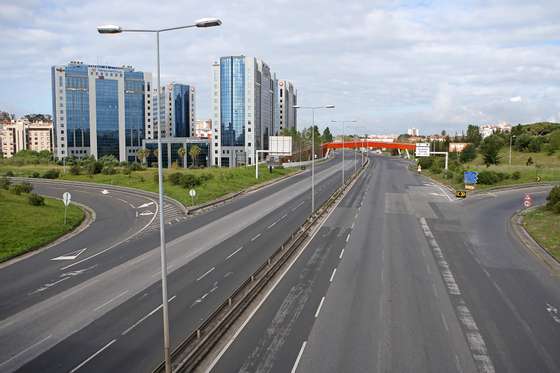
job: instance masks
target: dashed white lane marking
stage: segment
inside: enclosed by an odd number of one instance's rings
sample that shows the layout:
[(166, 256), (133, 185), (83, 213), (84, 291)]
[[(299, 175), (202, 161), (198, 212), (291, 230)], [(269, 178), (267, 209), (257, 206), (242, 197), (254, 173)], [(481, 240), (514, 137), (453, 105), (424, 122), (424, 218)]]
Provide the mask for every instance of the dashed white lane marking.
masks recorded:
[(424, 217), (420, 218), (421, 227), (431, 247), (442, 277), (447, 288), (448, 293), (455, 305), (456, 314), (462, 325), (464, 332), (471, 354), (479, 372), (490, 373), (494, 373), (495, 369), (488, 353), (485, 342), (473, 317), (462, 296), (458, 285), (455, 280), (447, 262)]
[(350, 233), (349, 232), (346, 238), (346, 242), (348, 242), (350, 237)]
[(294, 211), (298, 208), (303, 205), (305, 201), (301, 201), (300, 203), (293, 208), (292, 207), (292, 211)]
[(340, 256), (339, 254), (339, 259), (342, 259), (344, 252), (344, 247), (341, 251)]
[(355, 220), (352, 224), (351, 229), (354, 229), (355, 224)]
[[(160, 310), (163, 306), (162, 304), (147, 314), (134, 324), (127, 329), (121, 333), (121, 335), (125, 335), (148, 318)], [(168, 302), (171, 303), (176, 297), (176, 295), (175, 295), (169, 299)]]
[(433, 283), (432, 282), (432, 286), (434, 294), (436, 298), (440, 296), (439, 295), (435, 284)]
[(112, 341), (107, 344), (88, 358), (85, 360), (80, 364), (71, 370), (70, 373), (74, 373), (75, 372), (85, 365), (94, 358), (101, 353), (106, 349), (116, 342), (116, 339), (113, 339)]
[(129, 292), (127, 291), (129, 290), (125, 290), (114, 297), (110, 299), (104, 303), (95, 308), (94, 307), (94, 311), (96, 311), (100, 309), (109, 304), (115, 300), (119, 298)]
[(200, 276), (196, 279), (197, 282), (204, 278), (205, 277), (213, 271), (215, 270), (215, 267), (213, 267), (206, 272)]
[(257, 239), (261, 236), (261, 233), (258, 234), (251, 239), (251, 241), (255, 241)]
[(243, 246), (242, 246), (236, 250), (226, 257), (226, 260), (230, 259), (232, 257), (241, 250), (243, 249)]
[(319, 304), (315, 314), (315, 318), (317, 318), (319, 314), (325, 299), (325, 297), (323, 296)]
[(447, 332), (449, 332), (449, 328), (446, 320), (444, 315), (443, 314), (442, 312), (441, 314), (441, 318), (444, 326)]
[(40, 344), (44, 342), (52, 337), (52, 335), (48, 335), (48, 336), (42, 339), (28, 347), (18, 353), (7, 360), (1, 363), (0, 362), (0, 367), (8, 363), (13, 360), (32, 349)]
[(329, 282), (332, 282), (334, 278), (336, 272), (336, 268), (334, 268), (329, 280)]
[(295, 362), (291, 371), (291, 373), (295, 373), (299, 364), (300, 360), (302, 356), (307, 343), (307, 341), (304, 341), (301, 347)]

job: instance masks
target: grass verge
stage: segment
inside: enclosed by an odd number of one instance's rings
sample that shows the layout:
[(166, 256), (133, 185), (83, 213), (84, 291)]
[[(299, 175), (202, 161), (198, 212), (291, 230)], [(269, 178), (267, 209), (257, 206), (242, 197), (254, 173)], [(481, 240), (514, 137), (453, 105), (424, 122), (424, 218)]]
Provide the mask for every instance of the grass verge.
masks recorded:
[[(297, 171), (295, 168), (274, 168), (271, 174), (265, 165), (261, 165), (259, 171), (259, 179), (255, 179), (255, 167), (225, 168), (187, 169), (164, 169), (164, 190), (166, 195), (179, 201), (188, 207), (193, 204), (187, 189), (181, 186), (171, 184), (168, 179), (169, 175), (176, 172), (191, 174), (197, 177), (202, 175), (209, 176), (202, 184), (194, 188), (197, 194), (194, 204), (199, 204), (211, 201), (230, 193), (238, 192), (254, 185), (266, 182)], [(0, 176), (12, 171), (14, 176), (31, 177), (35, 171), (42, 175), (48, 170), (53, 169), (60, 171), (60, 179), (64, 180), (92, 182), (134, 188), (152, 192), (158, 192), (157, 175), (157, 168), (151, 168), (140, 171), (133, 171), (129, 176), (119, 172), (112, 175), (99, 174), (91, 175), (82, 174), (74, 175), (64, 171), (62, 166), (48, 165), (25, 165), (21, 166), (5, 165), (0, 165)], [(116, 171), (122, 171), (117, 166)]]
[(55, 240), (76, 227), (84, 220), (84, 211), (72, 204), (68, 207), (67, 216), (67, 224), (63, 225), (64, 217), (64, 206), (62, 201), (45, 197), (45, 206), (33, 206), (28, 204), (28, 194), (16, 195), (3, 190), (0, 193), (0, 249), (0, 263), (11, 258), (40, 247)]
[(539, 207), (528, 212), (523, 217), (523, 226), (533, 238), (553, 256), (560, 261), (560, 214), (555, 214), (551, 211), (547, 210), (543, 207)]

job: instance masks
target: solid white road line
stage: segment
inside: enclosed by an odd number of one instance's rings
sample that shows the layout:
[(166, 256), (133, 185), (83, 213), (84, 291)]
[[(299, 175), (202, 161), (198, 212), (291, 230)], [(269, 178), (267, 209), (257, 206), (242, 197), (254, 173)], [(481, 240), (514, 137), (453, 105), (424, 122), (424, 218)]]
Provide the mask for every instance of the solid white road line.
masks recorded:
[(251, 241), (255, 241), (257, 239), (261, 236), (261, 233), (258, 234), (251, 239)]
[(244, 248), (243, 247), (242, 245), (241, 247), (236, 250), (232, 253), (226, 257), (226, 260), (230, 259), (230, 258)]
[(336, 272), (336, 268), (334, 268), (330, 278), (329, 282), (332, 282), (334, 278)]
[(304, 341), (300, 350), (297, 357), (293, 367), (291, 371), (291, 373), (295, 373), (299, 364), (299, 362), (302, 356), (307, 343), (307, 341)]
[(323, 296), (320, 302), (315, 314), (315, 318), (317, 318), (319, 314), (322, 307), (323, 303), (325, 299), (325, 297)]
[[(163, 305), (161, 304), (149, 313), (143, 317), (138, 321), (130, 327), (121, 333), (121, 335), (125, 335), (128, 333), (137, 326), (155, 313), (162, 308)], [(176, 297), (176, 295), (175, 295), (169, 299), (168, 302), (171, 303)]]
[(196, 279), (196, 281), (199, 281), (209, 274), (216, 269), (214, 268), (216, 267), (213, 267), (206, 272)]
[(13, 356), (9, 359), (1, 363), (0, 362), (0, 367), (15, 359), (28, 351), (42, 343), (52, 337), (52, 335), (48, 335), (48, 336), (42, 339), (28, 347), (21, 351), (17, 354)]
[(339, 258), (340, 259), (342, 259), (344, 252), (344, 247), (341, 251)]
[(128, 290), (125, 290), (114, 297), (110, 299), (106, 302), (95, 308), (94, 311), (96, 311), (100, 309), (117, 299), (122, 296), (128, 292)]
[(107, 344), (99, 350), (84, 361), (80, 364), (71, 370), (70, 373), (74, 373), (75, 372), (86, 364), (102, 352), (114, 343), (116, 342), (116, 339), (113, 339), (112, 341)]

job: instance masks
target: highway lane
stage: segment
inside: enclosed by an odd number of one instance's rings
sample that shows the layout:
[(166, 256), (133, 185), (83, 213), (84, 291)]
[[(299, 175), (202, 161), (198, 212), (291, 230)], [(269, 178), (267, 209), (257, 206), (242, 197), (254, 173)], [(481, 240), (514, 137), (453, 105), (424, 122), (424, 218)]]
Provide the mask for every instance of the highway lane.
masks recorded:
[[(125, 262), (145, 253), (159, 244), (159, 222), (157, 218), (158, 204), (156, 199), (129, 191), (114, 190), (110, 188), (107, 194), (101, 193), (108, 188), (104, 186), (70, 185), (34, 180), (35, 190), (39, 193), (59, 199), (65, 191), (71, 191), (74, 200), (96, 210), (95, 222), (86, 230), (64, 242), (7, 267), (0, 269), (0, 279), (7, 285), (0, 290), (0, 320), (52, 296), (80, 284)], [(225, 204), (195, 216), (185, 216), (172, 204), (165, 204), (166, 236), (168, 241), (195, 230), (226, 215), (249, 205), (267, 196), (308, 177), (308, 171), (262, 189), (248, 193)], [(330, 162), (317, 164), (316, 172), (321, 172), (335, 164)], [(74, 260), (66, 260), (52, 261), (53, 258), (77, 254), (85, 248)], [(90, 264), (82, 266), (81, 262)], [(18, 275), (26, 272), (26, 276)]]
[[(331, 216), (304, 253), (213, 366), (213, 372), (287, 372), (334, 372), (409, 371), (426, 372), (559, 371), (560, 326), (551, 314), (560, 301), (558, 274), (552, 273), (520, 244), (509, 230), (509, 218), (519, 207), (525, 191), (516, 191), (485, 194), (459, 201), (454, 200), (441, 188), (407, 171), (400, 161), (380, 158), (364, 184), (358, 184)], [(534, 196), (536, 202), (543, 201), (542, 187)], [(348, 239), (336, 240), (339, 235)]]
[[(11, 359), (4, 367), (20, 365), (75, 333), (108, 312), (130, 299), (142, 298), (144, 308), (135, 305), (130, 315), (134, 316), (136, 310), (149, 312), (153, 300), (160, 298), (159, 291), (150, 291), (151, 287), (157, 288), (159, 275), (158, 250), (154, 248), (130, 261), (126, 261), (99, 276), (94, 277), (77, 287), (71, 288), (0, 323), (0, 332), (3, 337), (12, 336), (17, 342), (5, 356)], [(276, 247), (266, 244), (264, 230), (285, 229), (290, 226), (280, 220), (285, 219), (294, 227), (292, 220), (278, 215), (277, 207), (296, 199), (301, 199), (292, 208), (302, 220), (309, 212), (301, 202), (309, 197), (305, 192), (309, 187), (309, 179), (295, 182), (291, 188), (284, 188), (261, 200), (189, 233), (171, 241), (168, 245), (169, 268), (172, 273), (195, 259), (188, 273), (197, 273), (199, 269), (215, 267), (214, 262), (210, 262), (205, 266), (196, 261), (202, 254), (202, 260), (213, 260), (219, 250), (232, 249), (228, 244), (223, 248), (219, 245), (222, 241), (242, 237), (257, 244), (256, 252), (262, 254)], [(340, 172), (337, 163), (325, 167), (325, 173), (317, 173), (317, 184), (328, 179), (330, 192), (322, 184), (316, 189), (327, 197), (340, 182)], [(236, 274), (238, 284), (265, 259), (257, 255), (249, 255), (250, 263), (240, 262), (234, 267), (240, 269)], [(76, 343), (76, 354), (69, 356), (66, 352), (63, 359), (78, 359), (85, 355), (93, 353), (87, 349), (80, 349)], [(151, 365), (155, 365), (161, 358), (160, 352), (152, 347), (147, 348), (152, 351)], [(34, 324), (30, 334), (21, 333), (21, 323)], [(188, 295), (194, 297), (189, 305), (205, 295), (188, 289)], [(95, 334), (103, 334), (106, 330), (95, 330), (88, 338), (89, 343), (95, 339)], [(227, 285), (233, 284), (233, 274), (227, 272), (221, 274), (228, 278)], [(233, 254), (236, 260), (243, 257), (241, 251), (236, 253), (232, 251), (228, 255)], [(208, 302), (201, 307), (206, 314), (210, 313)], [(228, 292), (224, 287), (220, 296), (222, 301)], [(261, 229), (261, 234), (251, 235), (254, 228)], [(217, 269), (210, 271), (211, 276), (219, 273)], [(209, 275), (201, 278), (206, 281), (213, 278)], [(192, 282), (192, 278), (186, 277), (183, 281)], [(51, 362), (56, 361), (52, 356), (46, 359)], [(75, 313), (65, 311), (71, 309), (80, 311)], [(246, 222), (240, 221), (239, 216), (246, 218)], [(269, 240), (275, 241), (276, 236), (270, 236)], [(45, 316), (43, 310), (49, 310)], [(253, 250), (248, 248), (243, 253)], [(214, 287), (209, 286), (207, 292)], [(23, 355), (16, 355), (22, 351)], [(280, 202), (274, 202), (279, 198)]]

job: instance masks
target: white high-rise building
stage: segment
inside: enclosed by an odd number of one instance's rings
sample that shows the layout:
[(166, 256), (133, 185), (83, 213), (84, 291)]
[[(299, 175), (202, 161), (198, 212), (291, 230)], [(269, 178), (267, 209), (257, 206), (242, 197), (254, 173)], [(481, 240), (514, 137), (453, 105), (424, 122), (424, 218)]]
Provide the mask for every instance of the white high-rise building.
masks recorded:
[(407, 130), (407, 134), (410, 136), (419, 136), (419, 130), (416, 128), (410, 128)]
[(284, 128), (288, 129), (297, 128), (297, 118), (296, 109), (292, 107), (297, 104), (297, 91), (294, 87), (292, 82), (285, 80), (278, 80), (279, 94), (279, 126), (277, 129), (278, 135)]
[(67, 65), (53, 66), (51, 72), (54, 133), (54, 156), (60, 159), (68, 156), (83, 157), (92, 155), (97, 158), (107, 155), (113, 155), (120, 161), (134, 161), (137, 150), (141, 148), (143, 138), (153, 135), (151, 91), (151, 73), (137, 72), (130, 66), (116, 67), (100, 65), (86, 65), (80, 62), (71, 62)]
[(213, 115), (212, 122), (213, 130), (211, 163), (218, 166), (231, 167), (254, 164), (257, 150), (268, 149), (268, 136), (274, 135), (275, 120), (278, 116), (275, 112), (277, 108), (275, 94), (277, 80), (266, 63), (254, 57), (238, 56), (221, 57), (219, 62), (213, 63), (213, 90), (212, 103)]
[[(158, 94), (154, 92), (154, 126), (156, 129), (160, 121), (164, 124), (162, 127), (162, 137), (189, 137), (194, 136), (195, 112), (195, 86), (176, 83), (170, 83), (162, 88), (159, 97), (163, 97), (163, 105), (160, 109), (158, 106)], [(147, 137), (147, 139), (157, 139), (156, 130)], [(159, 117), (155, 114), (159, 111)]]

